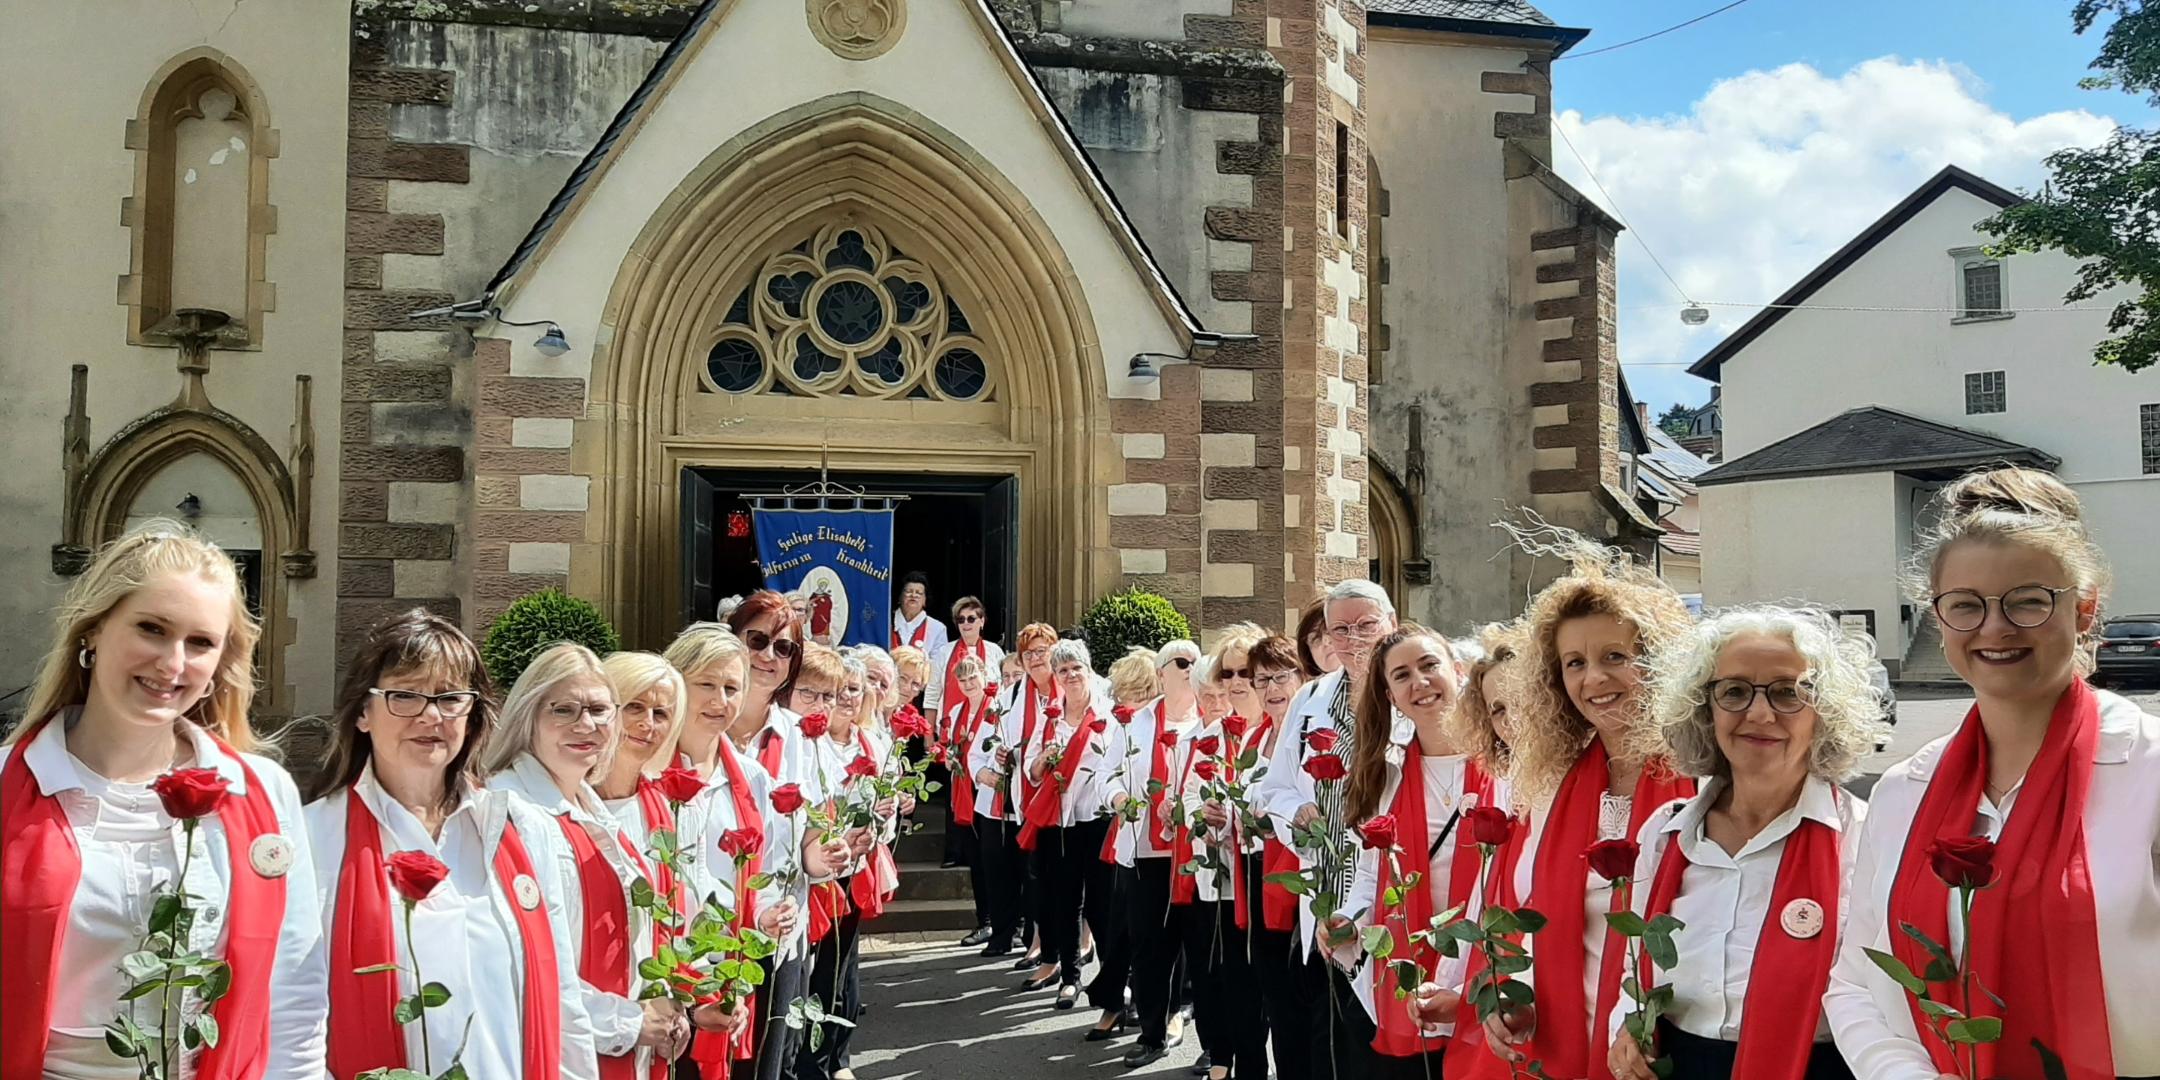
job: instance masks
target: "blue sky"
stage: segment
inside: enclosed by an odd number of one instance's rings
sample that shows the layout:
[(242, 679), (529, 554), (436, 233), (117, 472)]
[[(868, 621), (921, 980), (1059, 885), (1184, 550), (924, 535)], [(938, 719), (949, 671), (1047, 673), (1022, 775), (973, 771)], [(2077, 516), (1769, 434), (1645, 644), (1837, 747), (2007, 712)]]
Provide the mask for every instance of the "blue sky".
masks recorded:
[[(2151, 126), (2155, 117), (2142, 100), (2121, 93), (2078, 89), (2100, 40), (2071, 32), (2069, 0), (1753, 0), (1701, 23), (1612, 53), (1559, 60), (1553, 70), (1558, 121), (1625, 217), (1692, 296), (1744, 304), (1766, 302), (1944, 164), (1953, 161), (2013, 187), (2031, 187), (2045, 174), (2038, 160), (2053, 148), (2097, 142), (2115, 124)], [(1710, 326), (1680, 327), (1674, 291), (1631, 239), (1621, 240), (1621, 347), (1633, 390), (1655, 407), (1707, 399), (1708, 385), (1685, 375), (1683, 369), (1747, 317), (1745, 308), (1715, 308)], [(1539, 7), (1559, 23), (1594, 30), (1571, 57), (1664, 28), (1719, 6), (1722, 0), (1540, 0)], [(1594, 197), (1601, 197), (1565, 145), (1555, 142), (1555, 167)]]

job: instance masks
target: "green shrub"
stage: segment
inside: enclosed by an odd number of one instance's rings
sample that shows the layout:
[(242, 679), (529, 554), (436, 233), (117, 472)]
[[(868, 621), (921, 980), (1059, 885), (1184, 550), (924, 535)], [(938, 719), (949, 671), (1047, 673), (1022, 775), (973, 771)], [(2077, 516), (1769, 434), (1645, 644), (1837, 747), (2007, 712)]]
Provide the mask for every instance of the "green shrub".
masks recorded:
[(1172, 640), (1193, 638), (1188, 619), (1162, 596), (1136, 588), (1102, 597), (1082, 617), (1079, 626), (1085, 633), (1090, 653), (1097, 671), (1106, 674), (1108, 666), (1136, 646), (1155, 649)]
[(506, 694), (535, 655), (552, 645), (565, 641), (581, 644), (603, 658), (620, 647), (618, 634), (593, 604), (551, 589), (522, 597), (511, 604), (488, 629), (481, 645), (481, 655), (498, 693)]

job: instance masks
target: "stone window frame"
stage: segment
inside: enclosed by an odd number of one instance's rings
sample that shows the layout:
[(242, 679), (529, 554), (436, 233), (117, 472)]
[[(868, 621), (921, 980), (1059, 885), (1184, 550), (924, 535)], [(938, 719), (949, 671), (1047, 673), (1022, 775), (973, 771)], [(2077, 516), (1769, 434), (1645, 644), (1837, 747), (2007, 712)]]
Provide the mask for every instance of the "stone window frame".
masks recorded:
[[(1953, 291), (1955, 306), (1952, 321), (1953, 325), (2004, 320), (2014, 317), (2015, 312), (2006, 310), (2009, 306), (2010, 283), (2006, 260), (1991, 257), (1984, 248), (1969, 246), (1950, 249), (1948, 253), (1953, 261)], [(1995, 299), (1992, 307), (1975, 308), (1971, 304), (1970, 294), (1974, 272), (1990, 268), (1995, 270)]]
[(266, 273), (267, 239), (276, 229), (276, 210), (269, 200), (269, 162), (280, 154), (280, 132), (271, 126), (269, 106), (259, 83), (238, 62), (219, 50), (201, 46), (173, 57), (147, 82), (135, 115), (126, 124), (124, 146), (136, 156), (133, 194), (122, 201), (122, 222), (131, 232), (130, 270), (119, 282), (118, 301), (129, 309), (126, 340), (134, 345), (171, 346), (178, 344), (162, 326), (170, 315), (173, 256), (173, 197), (170, 180), (175, 167), (175, 129), (186, 103), (195, 100), (208, 80), (231, 94), (249, 128), (246, 310), (226, 313), (232, 320), (213, 348), (256, 350), (262, 346), (265, 313), (275, 309), (275, 290)]
[(2007, 411), (2007, 380), (2006, 371), (2002, 369), (1969, 372), (1964, 375), (1965, 397), (1964, 406), (1966, 415), (2000, 414)]

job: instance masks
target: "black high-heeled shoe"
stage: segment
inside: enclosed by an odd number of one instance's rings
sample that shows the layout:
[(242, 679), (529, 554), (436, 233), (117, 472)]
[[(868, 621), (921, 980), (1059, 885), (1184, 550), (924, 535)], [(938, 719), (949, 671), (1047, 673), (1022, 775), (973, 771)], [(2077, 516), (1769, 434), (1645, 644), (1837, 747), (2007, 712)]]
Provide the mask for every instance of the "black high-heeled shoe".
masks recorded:
[(1080, 988), (1077, 983), (1065, 983), (1059, 989), (1055, 1003), (1054, 1008), (1061, 1011), (1069, 1010), (1075, 1007), (1080, 993)]
[(1030, 978), (1024, 982), (1021, 989), (1028, 992), (1037, 991), (1048, 987), (1058, 981), (1060, 973), (1054, 970), (1050, 974), (1037, 978)]
[(1013, 963), (1012, 970), (1021, 971), (1040, 966), (1042, 962), (1038, 954), (1028, 953)]
[(1084, 1041), (1089, 1042), (1111, 1041), (1117, 1038), (1130, 1027), (1134, 1025), (1130, 1015), (1121, 1011), (1108, 1028), (1098, 1026), (1090, 1028), (1084, 1037)]

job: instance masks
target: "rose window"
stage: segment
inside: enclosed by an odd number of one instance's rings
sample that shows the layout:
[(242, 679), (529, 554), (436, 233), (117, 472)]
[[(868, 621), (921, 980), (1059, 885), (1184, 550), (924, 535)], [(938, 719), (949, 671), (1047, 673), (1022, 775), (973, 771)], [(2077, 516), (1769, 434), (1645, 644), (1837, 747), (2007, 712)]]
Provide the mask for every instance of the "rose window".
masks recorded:
[(700, 382), (704, 392), (917, 399), (961, 402), (993, 400), (995, 389), (987, 344), (975, 334), (968, 316), (928, 267), (910, 258), (870, 225), (827, 225), (812, 239), (769, 258), (718, 314)]

